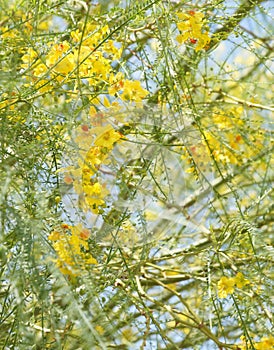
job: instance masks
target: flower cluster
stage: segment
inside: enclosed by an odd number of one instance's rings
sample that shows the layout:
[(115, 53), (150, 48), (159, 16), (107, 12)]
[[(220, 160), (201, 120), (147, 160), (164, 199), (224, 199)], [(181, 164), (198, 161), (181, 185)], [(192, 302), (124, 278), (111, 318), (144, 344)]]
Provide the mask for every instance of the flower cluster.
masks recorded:
[[(23, 42), (24, 35), (27, 35), (32, 32), (33, 28), (32, 24), (33, 18), (33, 14), (29, 12), (30, 13), (24, 13), (22, 9), (17, 9), (13, 3), (10, 7), (1, 13), (1, 18), (0, 27), (1, 35), (0, 33), (1, 40), (3, 40), (5, 44), (11, 44), (12, 46), (16, 44), (18, 45), (22, 45), (24, 41)], [(37, 30), (41, 29), (39, 25)], [(16, 23), (16, 25), (13, 24)], [(12, 17), (12, 22), (11, 20)]]
[(77, 129), (76, 134), (75, 141), (79, 148), (79, 152), (76, 166), (69, 166), (63, 169), (64, 175), (64, 182), (67, 184), (73, 184), (74, 190), (79, 196), (80, 201), (79, 202), (81, 208), (85, 211), (90, 210), (94, 213), (99, 213), (100, 207), (105, 206), (104, 198), (109, 193), (105, 185), (102, 185), (99, 181), (98, 170), (99, 172), (101, 166), (109, 163), (109, 155), (113, 148), (115, 143), (121, 140), (123, 136), (120, 132), (116, 131), (110, 124), (104, 126), (96, 127), (90, 129), (88, 125), (83, 125)]
[(244, 344), (243, 345), (241, 344), (235, 346), (235, 350), (247, 350), (251, 349), (262, 350), (269, 350), (274, 348), (274, 337), (272, 336), (268, 337), (264, 337), (259, 341), (253, 341), (253, 345), (252, 346), (247, 344), (246, 338), (243, 336), (242, 335), (241, 339)]
[(240, 289), (249, 284), (251, 284), (249, 280), (244, 278), (243, 274), (240, 272), (238, 272), (235, 277), (228, 277), (224, 276), (219, 280), (217, 285), (219, 298), (226, 298), (229, 294), (233, 294), (235, 287), (240, 288)]
[(71, 42), (65, 41), (47, 42), (45, 52), (41, 52), (38, 48), (27, 48), (22, 58), (22, 63), (21, 67), (25, 70), (26, 77), (36, 88), (43, 92), (53, 89), (52, 85), (57, 83), (57, 87), (65, 83), (73, 82), (77, 89), (78, 78), (86, 80), (90, 87), (94, 87), (107, 81), (108, 76), (112, 70), (111, 65), (113, 59), (120, 57), (121, 50), (115, 47), (113, 41), (109, 40), (107, 44), (103, 45), (99, 48), (97, 48), (102, 37), (106, 35), (108, 27), (99, 28), (99, 26), (88, 24), (85, 29), (85, 33), (94, 33), (86, 35), (78, 30), (71, 33)]
[(203, 29), (204, 25), (204, 14), (198, 12), (192, 11), (187, 12), (189, 13), (177, 13), (177, 16), (181, 21), (177, 23), (177, 26), (181, 33), (181, 34), (176, 37), (177, 41), (181, 44), (186, 42), (190, 42), (192, 44), (197, 44), (194, 51), (199, 51), (207, 47), (211, 40), (208, 34), (208, 32)]
[(90, 236), (90, 231), (79, 224), (75, 226), (71, 226), (66, 224), (62, 224), (57, 228), (49, 235), (48, 239), (53, 242), (53, 246), (58, 256), (56, 263), (60, 270), (63, 274), (73, 276), (77, 276), (81, 270), (86, 269), (89, 265), (94, 264), (98, 264), (96, 260), (89, 252), (88, 242), (87, 241)]
[[(244, 112), (243, 107), (225, 109), (225, 110), (214, 109), (212, 113), (201, 120), (201, 124), (204, 130), (204, 138), (194, 144), (191, 144), (185, 151), (181, 157), (182, 159), (186, 159), (189, 163), (195, 163), (195, 166), (202, 171), (212, 170), (207, 166), (213, 158), (217, 163), (226, 165), (230, 164), (235, 165), (241, 165), (247, 160), (259, 153), (264, 148), (264, 135), (260, 129), (260, 121), (255, 118), (248, 121), (249, 125), (252, 121), (254, 123), (248, 126), (249, 133), (246, 132), (247, 128), (247, 121), (243, 118)], [(194, 168), (190, 167), (186, 172), (192, 172)]]
[[(47, 42), (43, 51), (36, 47), (31, 47), (26, 49), (22, 57), (22, 62), (21, 67), (24, 71), (27, 82), (26, 86), (30, 85), (40, 92), (44, 93), (69, 83), (74, 85), (72, 96), (77, 97), (76, 91), (83, 87), (90, 92), (107, 91), (110, 96), (114, 96), (122, 100), (132, 102), (139, 102), (148, 95), (148, 91), (142, 88), (140, 82), (127, 80), (122, 72), (114, 72), (112, 65), (113, 61), (117, 60), (121, 57), (122, 49), (117, 47), (119, 44), (109, 39), (104, 42), (103, 39), (109, 32), (108, 26), (99, 27), (99, 25), (88, 23), (85, 27), (80, 24), (83, 28), (71, 32), (69, 41), (61, 41)], [(96, 98), (92, 95), (89, 101), (95, 102)]]
[(205, 118), (203, 122), (205, 128), (210, 124), (214, 126), (210, 128), (210, 131), (204, 132), (213, 156), (215, 160), (227, 164), (241, 165), (246, 160), (255, 155), (262, 150), (264, 138), (259, 127), (261, 122), (254, 118), (248, 122), (254, 122), (255, 127), (249, 124), (249, 133), (246, 134), (247, 122), (244, 118), (244, 110), (241, 106), (236, 108), (231, 108), (226, 111), (214, 110), (212, 114), (211, 119)]
[[(111, 125), (117, 125), (118, 121), (114, 118), (106, 119), (101, 111), (102, 106), (109, 111), (119, 111), (124, 102), (136, 104), (141, 102), (148, 95), (148, 91), (142, 88), (140, 81), (127, 80), (124, 73), (114, 71), (112, 63), (120, 58), (122, 51), (118, 43), (108, 40), (103, 40), (109, 33), (108, 27), (87, 23), (86, 25), (80, 24), (78, 29), (71, 32), (70, 39), (45, 43), (42, 52), (38, 46), (29, 48), (23, 53), (21, 67), (24, 71), (28, 86), (32, 86), (40, 93), (52, 96), (55, 89), (59, 91), (63, 88), (66, 95), (70, 94), (72, 98), (78, 98), (78, 91), (84, 92), (87, 97), (87, 105), (89, 109), (89, 116), (87, 120), (83, 117), (84, 122), (73, 133), (73, 152), (75, 156), (73, 164), (57, 171), (64, 174), (63, 180), (65, 184), (72, 185), (75, 192), (78, 196), (78, 207), (85, 212), (90, 211), (95, 214), (101, 214), (105, 205), (105, 198), (110, 193), (102, 178), (104, 174), (110, 174), (109, 166), (111, 153), (116, 143), (121, 141), (124, 136)], [(81, 236), (82, 225), (71, 226), (64, 230), (56, 230), (49, 236), (58, 255), (57, 265), (64, 274), (77, 274), (78, 269), (83, 269), (85, 264), (96, 263), (92, 256), (86, 257), (87, 242)]]

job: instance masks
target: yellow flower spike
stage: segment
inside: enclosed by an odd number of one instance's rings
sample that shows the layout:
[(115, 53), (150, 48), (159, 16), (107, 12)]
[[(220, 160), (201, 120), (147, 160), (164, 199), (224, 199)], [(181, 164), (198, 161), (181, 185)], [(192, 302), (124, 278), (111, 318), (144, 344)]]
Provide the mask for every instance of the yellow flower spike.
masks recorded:
[(68, 242), (70, 246), (72, 255), (75, 256), (76, 259), (77, 255), (81, 255), (81, 248), (87, 248), (86, 245), (86, 241), (82, 241), (80, 237), (73, 229), (74, 229), (73, 226), (71, 230), (72, 234), (70, 237)]
[(58, 259), (64, 263), (71, 266), (75, 265), (75, 261), (73, 255), (72, 257), (72, 252), (70, 248), (69, 244), (65, 238), (64, 236), (63, 238), (62, 238), (54, 243), (53, 246), (58, 255)]

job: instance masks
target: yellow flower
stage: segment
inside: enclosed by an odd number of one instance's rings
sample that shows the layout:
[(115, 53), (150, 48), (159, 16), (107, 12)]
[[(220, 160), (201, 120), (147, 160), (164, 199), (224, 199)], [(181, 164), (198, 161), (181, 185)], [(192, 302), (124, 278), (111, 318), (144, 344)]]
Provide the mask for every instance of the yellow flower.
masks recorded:
[(99, 207), (101, 207), (105, 205), (105, 201), (103, 199), (89, 196), (88, 195), (85, 199), (85, 201), (88, 207), (84, 207), (84, 209), (90, 209), (93, 213), (98, 214), (100, 211)]
[(93, 184), (91, 184), (83, 185), (83, 189), (86, 194), (91, 196), (96, 195), (96, 196), (100, 196), (102, 192), (102, 186), (97, 182)]
[(246, 285), (250, 283), (250, 281), (244, 278), (243, 274), (240, 272), (238, 272), (235, 277), (227, 278), (229, 277), (222, 276), (217, 285), (218, 287), (218, 296), (221, 298), (226, 298), (228, 294), (232, 294), (234, 291), (235, 286), (236, 284), (237, 288), (242, 288)]
[(97, 332), (101, 335), (104, 334), (104, 329), (101, 325), (97, 325), (94, 327)]
[(65, 41), (58, 44), (54, 44), (51, 48), (48, 54), (46, 59), (46, 63), (48, 66), (52, 66), (68, 51), (70, 47), (68, 42)]
[(75, 226), (71, 226), (66, 224), (61, 225), (49, 235), (48, 239), (52, 241), (53, 248), (54, 248), (57, 254), (57, 258), (55, 261), (58, 267), (62, 273), (68, 275), (72, 276), (76, 276), (80, 274), (81, 270), (86, 269), (86, 265), (97, 264), (96, 259), (88, 252), (89, 248), (87, 240), (90, 236), (90, 231), (87, 229), (80, 223)]
[(54, 72), (60, 73), (65, 75), (72, 71), (75, 67), (75, 64), (73, 60), (73, 56), (72, 53), (67, 54), (68, 51), (70, 47), (68, 43), (68, 42), (65, 41), (58, 44), (54, 44), (51, 48), (50, 51), (47, 56), (46, 61), (47, 66), (52, 67), (53, 67)]
[(38, 57), (38, 53), (32, 48), (28, 48), (28, 49), (22, 57), (23, 64), (21, 66), (26, 69), (33, 65), (33, 64), (37, 58)]
[[(274, 337), (272, 336), (268, 337), (264, 337), (258, 342), (253, 342), (254, 347), (252, 347), (252, 349), (261, 350), (269, 350), (274, 348)], [(247, 349), (251, 349), (251, 346), (248, 346), (246, 340), (247, 339), (243, 336), (240, 337), (242, 344), (239, 344), (235, 346), (236, 349), (247, 350)]]
[(182, 22), (177, 23), (177, 27), (183, 34), (178, 35), (176, 39), (181, 44), (187, 41), (193, 44), (197, 44), (195, 51), (198, 51), (206, 47), (209, 43), (211, 39), (210, 38), (207, 31), (203, 31), (203, 24), (204, 14), (190, 10), (188, 14), (184, 13), (178, 13), (177, 15)]
[(72, 60), (72, 56), (70, 53), (69, 55), (65, 57), (53, 68), (54, 72), (61, 73), (59, 74), (67, 75), (68, 73), (72, 72), (75, 67), (75, 65)]
[(105, 147), (109, 149), (112, 149), (114, 143), (121, 139), (122, 136), (123, 135), (118, 132), (114, 130), (114, 128), (110, 125), (105, 126), (107, 127), (102, 127), (101, 133), (98, 135), (94, 142), (94, 143), (96, 146)]
[(88, 257), (85, 261), (86, 264), (91, 264), (96, 265), (98, 263), (97, 260), (90, 255), (89, 258)]
[[(109, 61), (102, 57), (97, 62), (97, 60), (93, 62), (92, 67), (89, 72), (90, 75), (94, 75), (95, 79), (102, 81), (107, 79), (107, 74), (109, 73), (110, 69)], [(91, 86), (92, 85), (93, 79), (88, 79), (88, 80)]]
[(81, 239), (86, 240), (90, 237), (91, 233), (90, 230), (86, 229), (82, 224), (83, 223), (80, 223), (75, 226), (70, 226), (70, 227), (72, 234), (77, 236)]
[(119, 48), (115, 47), (114, 42), (112, 40), (108, 40), (104, 45), (104, 51), (105, 51), (115, 60), (119, 59), (121, 56), (122, 52), (122, 48), (118, 49)]
[(33, 70), (34, 75), (37, 77), (39, 77), (45, 75), (45, 74), (47, 71), (48, 70), (45, 64), (41, 63), (39, 63)]
[(48, 31), (51, 24), (52, 24), (52, 20), (50, 19), (46, 19), (48, 20), (45, 20), (41, 22), (37, 25), (37, 29), (41, 30), (42, 31)]
[[(0, 36), (2, 40), (7, 39), (15, 39), (19, 37), (19, 32), (15, 29), (6, 27), (2, 27), (1, 29), (1, 33)], [(3, 24), (4, 20), (4, 18), (2, 21)]]
[(124, 85), (124, 75), (122, 72), (118, 72), (115, 76), (112, 72), (109, 77), (109, 82), (110, 86), (108, 90), (109, 94), (113, 96), (117, 93), (123, 89)]
[(240, 272), (238, 272), (234, 279), (235, 281), (235, 285), (236, 283), (237, 288), (242, 288), (246, 285), (250, 284), (250, 281), (244, 278), (243, 274)]
[(269, 349), (269, 350), (274, 348), (274, 337), (271, 336), (268, 338), (265, 337), (261, 339), (261, 341), (255, 344), (255, 349), (258, 350), (264, 350)]
[(58, 241), (56, 240), (60, 239), (60, 232), (56, 231), (52, 231), (48, 237), (49, 240), (54, 241)]
[(142, 99), (146, 97), (149, 93), (149, 92), (141, 87), (141, 85), (140, 81), (133, 81), (125, 80), (124, 82), (124, 86), (122, 95), (120, 96), (122, 100), (133, 102), (142, 102)]
[(226, 298), (228, 294), (232, 294), (234, 291), (235, 280), (234, 278), (230, 278), (223, 276), (219, 281), (217, 285), (218, 287), (218, 296), (221, 298)]

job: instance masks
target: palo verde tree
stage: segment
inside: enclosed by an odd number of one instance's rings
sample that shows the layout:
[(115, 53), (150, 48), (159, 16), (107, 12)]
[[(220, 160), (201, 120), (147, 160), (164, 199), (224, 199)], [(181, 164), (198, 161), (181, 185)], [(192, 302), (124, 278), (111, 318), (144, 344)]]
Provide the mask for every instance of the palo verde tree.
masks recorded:
[(271, 14), (273, 2), (260, 0), (210, 1), (145, 0), (141, 1), (0, 0), (0, 79), (1, 152), (0, 319), (0, 350), (43, 349), (78, 350), (103, 349), (252, 349), (271, 350), (274, 345), (271, 305), (273, 267), (273, 209), (271, 200), (273, 179), (271, 135), (273, 47)]

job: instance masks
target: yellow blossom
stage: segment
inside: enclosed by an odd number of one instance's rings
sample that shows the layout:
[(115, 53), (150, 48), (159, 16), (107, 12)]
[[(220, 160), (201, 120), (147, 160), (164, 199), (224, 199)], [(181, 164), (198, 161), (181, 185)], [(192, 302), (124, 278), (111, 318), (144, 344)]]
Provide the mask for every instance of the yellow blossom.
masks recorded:
[(87, 264), (91, 264), (96, 265), (97, 264), (97, 260), (90, 255), (88, 256), (90, 257), (86, 258), (85, 263)]
[(242, 344), (239, 344), (235, 346), (235, 349), (247, 350), (251, 349), (262, 350), (269, 350), (274, 348), (274, 337), (272, 336), (268, 337), (264, 337), (258, 342), (253, 341), (253, 347), (249, 346), (248, 345), (246, 342), (246, 338), (243, 336), (240, 337)]
[(88, 184), (83, 186), (84, 191), (87, 195), (91, 195), (91, 196), (93, 195), (100, 196), (102, 192), (102, 186), (97, 182), (93, 184)]
[(120, 48), (120, 49), (115, 46), (113, 41), (112, 40), (108, 40), (104, 45), (104, 50), (115, 60), (120, 58), (122, 53), (122, 48)]
[(47, 66), (45, 64), (41, 63), (38, 64), (38, 65), (34, 67), (33, 72), (33, 74), (37, 77), (45, 75), (45, 74), (48, 70)]
[(114, 75), (112, 72), (109, 77), (109, 82), (110, 86), (108, 90), (109, 94), (113, 96), (117, 93), (123, 89), (124, 85), (124, 75), (122, 72), (118, 72), (118, 73)]
[(70, 46), (68, 42), (66, 41), (56, 44), (53, 44), (48, 54), (47, 53), (46, 63), (48, 66), (52, 66), (69, 50)]
[(100, 212), (99, 208), (104, 206), (105, 205), (105, 201), (103, 199), (90, 196), (88, 196), (85, 198), (85, 202), (87, 206), (84, 206), (83, 210), (84, 209), (85, 211), (85, 208), (91, 210), (93, 213), (98, 214)]
[(237, 287), (238, 288), (242, 288), (246, 285), (250, 284), (250, 281), (249, 280), (244, 278), (244, 275), (240, 272), (238, 272), (234, 279), (235, 283)]
[(11, 29), (7, 27), (2, 27), (1, 30), (2, 34), (1, 32), (0, 36), (2, 40), (9, 39), (15, 39), (17, 38), (19, 34), (17, 30), (13, 29), (13, 28)]
[(109, 149), (112, 149), (114, 143), (121, 139), (122, 135), (114, 129), (111, 125), (107, 125), (106, 127), (102, 127), (102, 131), (101, 132), (97, 137), (94, 142), (95, 145), (98, 146), (105, 147)]
[(70, 226), (70, 227), (72, 234), (77, 236), (81, 239), (86, 240), (90, 237), (91, 233), (90, 230), (86, 229), (82, 224), (83, 223), (80, 223), (75, 226)]
[(97, 325), (94, 327), (97, 332), (101, 335), (104, 334), (104, 329), (101, 325)]
[(70, 48), (70, 46), (68, 42), (64, 41), (64, 42), (59, 43), (52, 46), (46, 58), (46, 63), (48, 67), (53, 67), (51, 68), (55, 71), (54, 72), (66, 75), (70, 72), (75, 68), (75, 64), (73, 60), (73, 54), (68, 52)]
[(57, 241), (60, 237), (60, 232), (56, 231), (52, 231), (48, 237), (49, 240), (53, 241)]
[(93, 175), (98, 169), (100, 164), (106, 159), (108, 154), (105, 152), (103, 152), (102, 146), (96, 145), (97, 146), (92, 146), (84, 156), (84, 161), (83, 163), (81, 159), (79, 159), (79, 164), (82, 169), (83, 172), (89, 172), (89, 173), (93, 172)]
[(244, 278), (243, 274), (240, 272), (238, 272), (235, 277), (228, 277), (222, 276), (217, 285), (218, 287), (218, 296), (221, 298), (226, 298), (228, 294), (232, 294), (234, 291), (235, 286), (237, 286), (237, 288), (243, 288), (245, 285), (250, 284), (250, 281)]
[(67, 56), (61, 59), (61, 60), (57, 65), (53, 67), (54, 72), (60, 73), (61, 74), (66, 75), (71, 72), (72, 72), (75, 66), (72, 60), (72, 56), (71, 54)]
[(37, 29), (41, 30), (42, 31), (48, 31), (50, 26), (51, 26), (52, 22), (52, 20), (50, 19), (46, 19), (48, 20), (45, 20), (39, 23), (37, 27)]
[(88, 252), (89, 248), (87, 240), (90, 236), (90, 231), (87, 229), (80, 223), (75, 226), (64, 224), (60, 225), (56, 230), (52, 231), (48, 238), (52, 243), (53, 247), (57, 254), (57, 258), (55, 261), (61, 272), (64, 274), (72, 276), (77, 276), (82, 270), (86, 269), (87, 265), (93, 264), (97, 264), (96, 259)]
[(176, 38), (179, 43), (184, 43), (188, 41), (193, 44), (197, 44), (194, 51), (198, 51), (204, 48), (208, 45), (210, 41), (210, 36), (209, 38), (208, 32), (203, 30), (203, 24), (204, 14), (190, 10), (188, 14), (184, 13), (178, 13), (177, 15), (182, 22), (177, 23), (177, 28), (183, 33), (179, 35)]
[(142, 99), (146, 97), (149, 93), (148, 91), (143, 88), (142, 87), (140, 81), (133, 81), (125, 80), (124, 84), (123, 91), (122, 95), (120, 96), (122, 100), (133, 102), (142, 102)]
[(267, 337), (263, 337), (259, 343), (258, 341), (255, 345), (255, 349), (258, 350), (264, 350), (269, 349), (269, 350), (274, 348), (274, 337), (272, 336), (268, 337), (267, 339)]
[(218, 289), (218, 296), (221, 298), (226, 298), (228, 294), (232, 294), (234, 291), (235, 280), (236, 279), (223, 276), (219, 281), (217, 285)]
[(23, 63), (21, 66), (26, 69), (27, 69), (31, 66), (32, 66), (34, 62), (38, 56), (38, 53), (32, 48), (28, 48), (26, 52), (24, 54), (21, 59), (22, 59)]

